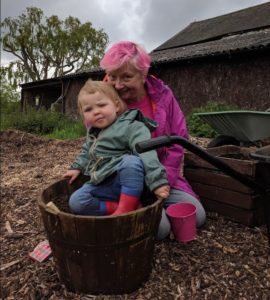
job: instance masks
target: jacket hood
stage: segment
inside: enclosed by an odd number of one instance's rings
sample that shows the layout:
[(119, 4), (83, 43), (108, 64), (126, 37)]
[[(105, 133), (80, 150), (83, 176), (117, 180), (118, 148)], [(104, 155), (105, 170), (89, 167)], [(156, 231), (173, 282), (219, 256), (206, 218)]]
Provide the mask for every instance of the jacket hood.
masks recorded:
[(165, 85), (163, 81), (157, 78), (152, 75), (148, 75), (146, 79), (146, 85), (147, 91), (151, 99), (152, 99), (157, 102), (160, 100), (161, 96), (162, 95), (168, 91), (168, 87)]
[(125, 112), (119, 117), (119, 121), (123, 120), (138, 121), (144, 123), (147, 128), (152, 132), (153, 131), (158, 127), (157, 123), (153, 120), (144, 116), (143, 115), (138, 109), (129, 109), (129, 110)]

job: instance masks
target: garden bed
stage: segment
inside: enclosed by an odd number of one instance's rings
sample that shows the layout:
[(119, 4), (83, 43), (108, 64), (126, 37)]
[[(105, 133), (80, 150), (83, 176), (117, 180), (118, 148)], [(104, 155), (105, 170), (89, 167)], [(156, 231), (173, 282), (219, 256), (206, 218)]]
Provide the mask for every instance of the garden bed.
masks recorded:
[[(240, 183), (234, 179), (192, 153), (188, 152), (185, 157), (185, 166), (184, 173), (194, 190), (199, 196), (204, 206), (208, 210), (217, 212), (229, 217), (233, 220), (249, 226), (255, 226), (262, 225), (264, 221), (264, 210), (263, 203), (264, 197), (249, 187)], [(236, 146), (228, 145), (219, 147), (207, 149), (208, 153), (217, 157), (236, 171), (242, 174), (245, 178), (249, 178), (255, 182), (262, 184), (264, 180), (270, 177), (270, 172), (269, 165), (260, 161), (252, 159), (250, 155), (254, 150), (254, 148), (247, 148)], [(269, 183), (264, 183), (265, 189)]]

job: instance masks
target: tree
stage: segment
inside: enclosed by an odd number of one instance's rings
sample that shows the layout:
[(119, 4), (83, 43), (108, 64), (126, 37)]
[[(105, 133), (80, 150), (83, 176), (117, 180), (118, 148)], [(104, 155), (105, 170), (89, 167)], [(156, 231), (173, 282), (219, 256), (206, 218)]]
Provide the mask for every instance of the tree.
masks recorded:
[(20, 94), (16, 88), (16, 84), (11, 84), (8, 80), (8, 69), (4, 67), (1, 66), (0, 69), (1, 82), (0, 87), (0, 108), (1, 122), (2, 120), (3, 114), (7, 114), (16, 111), (20, 108), (20, 104), (19, 102), (20, 98)]
[(72, 72), (83, 70), (97, 66), (104, 53), (106, 47), (108, 43), (108, 36), (102, 29), (98, 30), (94, 29), (90, 22), (82, 24), (79, 19), (69, 16), (63, 21), (54, 15), (48, 18), (44, 16), (41, 9), (34, 7), (29, 7), (22, 15), (15, 19), (10, 18), (5, 18), (1, 24), (4, 31), (1, 39), (4, 51), (9, 52), (16, 56), (17, 60), (13, 61), (9, 64), (9, 70), (13, 70), (14, 76), (24, 82), (46, 79), (50, 76), (53, 77), (62, 76)]

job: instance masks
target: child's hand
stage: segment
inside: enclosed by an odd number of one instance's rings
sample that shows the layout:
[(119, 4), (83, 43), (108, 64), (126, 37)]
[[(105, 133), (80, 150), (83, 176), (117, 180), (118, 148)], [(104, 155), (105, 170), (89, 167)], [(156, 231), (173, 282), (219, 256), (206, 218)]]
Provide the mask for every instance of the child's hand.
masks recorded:
[(154, 189), (154, 193), (158, 199), (164, 199), (168, 198), (170, 193), (170, 189), (169, 185), (166, 185), (162, 186), (158, 188), (155, 191)]
[(69, 184), (72, 184), (76, 178), (80, 175), (81, 171), (76, 169), (72, 169), (74, 170), (68, 170), (64, 175), (65, 178), (69, 178)]

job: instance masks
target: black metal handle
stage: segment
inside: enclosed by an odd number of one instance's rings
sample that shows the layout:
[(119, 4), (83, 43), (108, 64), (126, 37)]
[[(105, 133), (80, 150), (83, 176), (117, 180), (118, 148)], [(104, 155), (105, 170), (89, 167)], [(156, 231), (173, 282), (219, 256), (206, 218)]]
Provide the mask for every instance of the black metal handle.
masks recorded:
[(169, 146), (173, 144), (172, 139), (170, 136), (161, 136), (152, 139), (140, 142), (135, 145), (136, 151), (139, 153), (141, 153), (156, 149), (163, 146)]
[(178, 144), (182, 146), (186, 149), (195, 154), (201, 158), (235, 179), (254, 190), (263, 195), (269, 195), (269, 191), (260, 184), (238, 172), (232, 168), (224, 162), (215, 156), (212, 155), (198, 146), (187, 140), (181, 137), (177, 136), (162, 136), (137, 143), (135, 146), (137, 152), (141, 153), (156, 149), (163, 146), (169, 146), (173, 144)]

